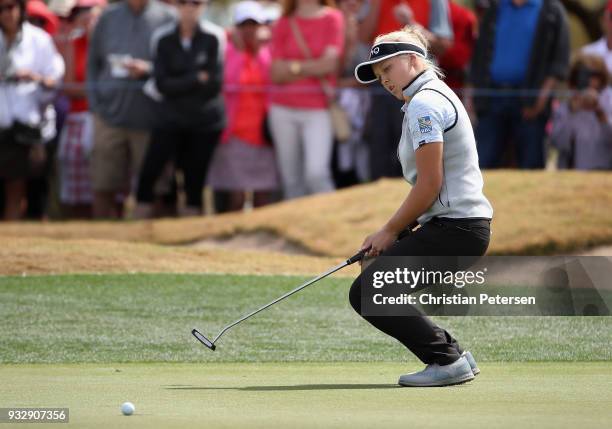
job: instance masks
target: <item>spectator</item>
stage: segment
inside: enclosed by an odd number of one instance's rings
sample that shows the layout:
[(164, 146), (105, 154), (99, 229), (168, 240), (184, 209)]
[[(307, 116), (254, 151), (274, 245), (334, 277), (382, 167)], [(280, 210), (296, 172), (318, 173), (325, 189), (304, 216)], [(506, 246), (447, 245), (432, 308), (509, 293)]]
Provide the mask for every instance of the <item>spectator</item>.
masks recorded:
[(612, 170), (612, 89), (609, 85), (610, 80), (606, 65), (603, 59), (596, 55), (589, 55), (581, 54), (576, 58), (570, 72), (569, 85), (574, 92), (569, 100), (560, 104), (555, 111), (553, 118), (553, 130), (551, 136), (551, 142), (559, 151), (558, 166), (563, 169), (572, 168), (583, 170)]
[(441, 55), (452, 43), (452, 31), (449, 20), (448, 0), (369, 0), (369, 10), (364, 19), (360, 31), (362, 42), (370, 44), (377, 35), (384, 34), (398, 30), (407, 25), (416, 25), (427, 39), (431, 49), (436, 56)]
[(47, 110), (53, 99), (54, 89), (62, 78), (64, 73), (64, 63), (57, 51), (49, 34), (26, 21), (26, 7), (25, 0), (0, 0), (0, 179), (4, 179), (4, 218), (8, 220), (20, 219), (23, 214), (23, 205), (26, 194), (26, 179), (45, 162), (45, 150), (43, 144), (46, 141), (43, 128), (45, 119), (49, 118)]
[(508, 136), (516, 147), (519, 168), (544, 168), (544, 147), (545, 127), (550, 114), (550, 96), (557, 83), (566, 79), (569, 60), (569, 38), (566, 14), (558, 0), (491, 0), (491, 4), (481, 20), (479, 34), (470, 71), (469, 82), (473, 88), (496, 90), (494, 98), (468, 96), (466, 102), (468, 110), (472, 110), (472, 119), (475, 111), (478, 120), (476, 131), (481, 168), (501, 168)]
[(224, 93), (228, 115), (228, 124), (222, 136), (222, 143), (217, 149), (208, 179), (208, 183), (217, 193), (225, 197), (226, 207), (216, 207), (218, 211), (235, 211), (243, 208), (245, 201), (245, 191), (253, 191), (253, 206), (258, 207), (270, 203), (279, 185), (274, 149), (266, 139), (264, 128), (268, 107), (268, 91), (271, 56), (268, 44), (261, 45), (260, 32), (265, 21), (264, 10), (258, 2), (248, 0), (237, 3), (234, 12), (234, 29), (230, 34), (225, 54), (224, 85)]
[(142, 88), (152, 70), (150, 46), (152, 31), (173, 19), (172, 8), (155, 0), (127, 0), (110, 5), (102, 14), (92, 34), (89, 47), (87, 69), (88, 99), (90, 109), (94, 114), (94, 145), (91, 156), (92, 187), (94, 192), (93, 215), (98, 218), (111, 218), (120, 216), (115, 201), (119, 193), (131, 191), (132, 179), (137, 177), (150, 137), (149, 130), (156, 120), (154, 101), (143, 93)]
[(91, 184), (89, 159), (93, 145), (93, 119), (88, 107), (85, 88), (87, 53), (91, 33), (99, 16), (106, 4), (106, 0), (77, 0), (68, 17), (71, 29), (68, 43), (64, 50), (65, 59), (67, 67), (64, 93), (70, 98), (70, 106), (60, 137), (58, 153), (58, 160), (60, 180), (60, 200), (63, 206), (63, 211), (67, 218), (91, 218), (91, 206), (93, 199)]
[[(371, 44), (375, 36), (398, 30), (407, 25), (417, 25), (427, 39), (432, 53), (437, 56), (442, 55), (447, 48), (451, 46), (453, 36), (449, 18), (448, 0), (370, 0), (370, 9), (361, 23), (360, 28), (360, 38), (363, 43)], [(401, 166), (395, 154), (395, 149), (401, 136), (403, 113), (401, 109), (403, 103), (392, 97), (388, 97), (380, 87), (371, 87), (371, 112), (366, 130), (366, 138), (370, 146), (370, 159), (371, 179), (376, 180), (382, 177), (398, 177), (402, 176)]]
[[(322, 84), (321, 79), (333, 90), (338, 72), (343, 48), (344, 22), (341, 12), (331, 7), (331, 0), (288, 0), (285, 4), (282, 17), (278, 20), (273, 30), (271, 79), (276, 85), (272, 97), (269, 120), (285, 197), (294, 198), (313, 193), (334, 191), (334, 185), (330, 167), (333, 145), (333, 134), (332, 123), (328, 106), (333, 94), (327, 93)], [(309, 55), (305, 55), (304, 48), (310, 51)]]
[(444, 72), (445, 76), (445, 82), (448, 86), (456, 91), (463, 88), (467, 72), (468, 65), (471, 59), (478, 29), (476, 17), (474, 13), (469, 9), (458, 4), (455, 1), (449, 0), (450, 19), (453, 31), (453, 43), (444, 53), (440, 58), (439, 65)]
[[(49, 206), (52, 202), (49, 197), (53, 195), (49, 185), (53, 178), (55, 163), (55, 155), (57, 147), (57, 134), (61, 123), (62, 107), (56, 93), (52, 102), (46, 106), (43, 113), (42, 129), (42, 138), (44, 146), (44, 161), (31, 171), (26, 183), (27, 191), (27, 209), (23, 218), (38, 220), (46, 218)], [(42, 0), (29, 0), (26, 4), (27, 22), (43, 30), (51, 36), (56, 44), (56, 48), (59, 52), (56, 38), (59, 26), (59, 19), (47, 6)]]
[(337, 5), (344, 15), (345, 25), (345, 46), (340, 77), (338, 83), (338, 102), (347, 114), (352, 128), (351, 137), (346, 141), (336, 145), (334, 168), (334, 177), (336, 186), (340, 188), (369, 180), (370, 175), (369, 166), (369, 149), (364, 138), (364, 131), (366, 119), (370, 104), (370, 93), (357, 82), (354, 73), (355, 67), (360, 63), (367, 60), (369, 56), (370, 46), (359, 39), (359, 28), (366, 5), (365, 0), (340, 0)]
[(603, 37), (596, 41), (583, 47), (582, 52), (586, 54), (598, 55), (603, 58), (607, 66), (608, 72), (612, 75), (612, 0), (609, 0), (603, 13), (602, 18)]
[(155, 183), (162, 174), (168, 161), (175, 161), (175, 165), (183, 172), (185, 193), (187, 197), (186, 207), (181, 207), (180, 215), (198, 215), (202, 213), (202, 193), (207, 170), (225, 124), (225, 111), (221, 91), (223, 76), (223, 57), (225, 50), (225, 36), (222, 29), (207, 21), (199, 21), (206, 4), (206, 0), (177, 0), (179, 19), (177, 23), (165, 27), (156, 34), (156, 47), (153, 73), (155, 84), (162, 96), (160, 119), (154, 130), (154, 137), (148, 150), (139, 179), (137, 196), (138, 204), (136, 212), (137, 217), (151, 217)]

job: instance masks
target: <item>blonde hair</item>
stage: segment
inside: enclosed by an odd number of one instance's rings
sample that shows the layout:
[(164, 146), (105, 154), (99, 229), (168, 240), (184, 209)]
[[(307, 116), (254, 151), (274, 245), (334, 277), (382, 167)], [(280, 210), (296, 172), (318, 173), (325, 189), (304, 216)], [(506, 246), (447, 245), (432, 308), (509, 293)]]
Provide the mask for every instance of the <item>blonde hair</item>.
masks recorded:
[(429, 44), (425, 36), (418, 26), (408, 25), (400, 30), (377, 36), (374, 42), (374, 45), (385, 42), (399, 42), (412, 44), (422, 49), (425, 54), (425, 57), (421, 57), (420, 55), (416, 55), (417, 59), (421, 61), (427, 70), (428, 69), (433, 70), (440, 78), (444, 78), (444, 74), (440, 68), (432, 61), (428, 54)]

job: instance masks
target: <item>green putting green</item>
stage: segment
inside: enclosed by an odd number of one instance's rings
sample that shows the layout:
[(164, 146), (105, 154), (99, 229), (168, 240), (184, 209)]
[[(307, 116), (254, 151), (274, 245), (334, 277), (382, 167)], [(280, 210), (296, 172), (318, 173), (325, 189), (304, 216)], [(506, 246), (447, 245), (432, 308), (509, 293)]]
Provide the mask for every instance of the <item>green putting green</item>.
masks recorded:
[[(385, 427), (437, 428), (441, 427), (524, 428), (604, 428), (612, 420), (612, 364), (602, 362), (578, 363), (482, 363), (482, 374), (471, 383), (445, 388), (402, 388), (395, 385), (399, 373), (420, 369), (418, 364), (380, 363), (292, 363), (123, 364), (103, 365), (83, 364), (61, 365), (8, 365), (0, 367), (0, 402), (3, 406), (70, 407), (70, 426), (82, 428), (140, 428), (227, 427), (247, 428), (308, 427), (343, 427), (362, 428)], [(121, 415), (120, 408), (123, 401), (134, 402), (136, 413), (128, 417)]]
[[(400, 374), (421, 369), (422, 365), (395, 341), (379, 333), (351, 310), (346, 299), (351, 279), (331, 278), (311, 287), (245, 322), (226, 334), (214, 353), (197, 342), (189, 332), (194, 326), (210, 337), (236, 318), (286, 292), (305, 280), (297, 276), (140, 275), (80, 275), (0, 278), (0, 407), (70, 407), (70, 426), (82, 428), (289, 427), (413, 427), (602, 428), (612, 420), (612, 349), (612, 317), (441, 317), (436, 319), (473, 352), (483, 372), (472, 383), (446, 388), (400, 388), (395, 384)], [(136, 404), (135, 416), (121, 416), (120, 405), (127, 400)]]

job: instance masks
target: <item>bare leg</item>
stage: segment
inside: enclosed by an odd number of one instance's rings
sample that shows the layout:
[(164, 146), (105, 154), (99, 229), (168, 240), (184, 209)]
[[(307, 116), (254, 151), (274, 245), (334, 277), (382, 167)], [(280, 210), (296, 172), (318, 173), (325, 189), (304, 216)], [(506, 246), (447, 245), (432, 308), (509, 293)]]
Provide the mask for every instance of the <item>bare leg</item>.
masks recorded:
[(5, 220), (18, 220), (22, 218), (24, 211), (24, 201), (26, 194), (26, 181), (23, 179), (15, 179), (11, 180), (7, 179), (5, 182)]
[(239, 211), (244, 208), (245, 200), (245, 191), (232, 191), (228, 194), (230, 194), (228, 211)]

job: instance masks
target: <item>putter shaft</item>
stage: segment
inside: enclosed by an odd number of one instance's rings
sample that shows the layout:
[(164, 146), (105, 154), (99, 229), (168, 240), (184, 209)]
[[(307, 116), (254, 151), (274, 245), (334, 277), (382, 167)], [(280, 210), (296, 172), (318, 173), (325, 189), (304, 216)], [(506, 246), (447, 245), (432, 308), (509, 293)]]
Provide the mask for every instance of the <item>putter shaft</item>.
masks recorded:
[[(288, 292), (269, 303), (255, 310), (223, 328), (221, 332), (211, 341), (209, 340), (200, 333), (196, 329), (192, 330), (192, 334), (201, 342), (214, 351), (216, 341), (227, 331), (238, 324), (244, 321), (260, 312), (316, 282), (324, 278), (345, 267), (363, 259), (367, 249), (364, 249), (342, 263), (332, 268), (315, 278), (310, 280), (296, 288)], [(206, 344), (203, 340), (198, 337), (202, 336), (210, 345)]]

